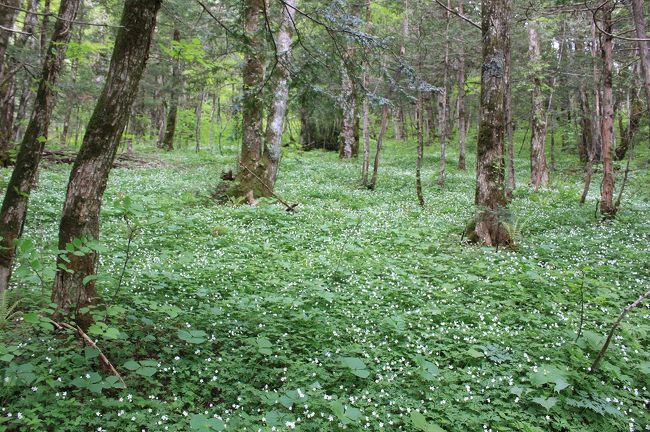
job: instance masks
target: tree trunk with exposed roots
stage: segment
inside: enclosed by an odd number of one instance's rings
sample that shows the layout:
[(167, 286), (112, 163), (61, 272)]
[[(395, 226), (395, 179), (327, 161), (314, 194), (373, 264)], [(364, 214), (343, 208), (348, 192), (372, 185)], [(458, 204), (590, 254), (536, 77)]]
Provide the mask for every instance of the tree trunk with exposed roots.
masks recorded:
[(483, 0), (482, 9), (483, 65), (482, 64), (480, 107), (481, 113), (477, 146), (477, 159), (475, 203), (477, 207), (477, 216), (466, 228), (465, 235), (472, 242), (489, 246), (509, 245), (511, 241), (510, 235), (503, 222), (506, 202), (505, 191), (504, 158), (503, 150), (505, 129), (506, 56), (510, 41), (508, 25), (510, 10), (510, 0)]

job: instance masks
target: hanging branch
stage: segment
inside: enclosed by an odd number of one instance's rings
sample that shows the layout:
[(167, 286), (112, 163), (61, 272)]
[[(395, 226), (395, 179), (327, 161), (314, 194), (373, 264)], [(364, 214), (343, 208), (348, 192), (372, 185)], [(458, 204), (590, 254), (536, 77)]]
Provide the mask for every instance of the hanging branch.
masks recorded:
[(604, 344), (599, 352), (596, 357), (589, 370), (590, 373), (594, 373), (596, 371), (601, 360), (607, 350), (612, 338), (614, 333), (622, 321), (629, 311), (640, 305), (644, 300), (650, 297), (650, 290), (644, 294), (640, 296), (637, 300), (626, 307), (622, 312), (612, 327)]
[(600, 5), (594, 9), (589, 8), (587, 4), (586, 0), (585, 1), (585, 6), (592, 14), (592, 18), (595, 25), (599, 32), (616, 39), (635, 42), (650, 42), (650, 38), (631, 38), (613, 34), (605, 30), (600, 27), (596, 18), (596, 14), (611, 0), (607, 0)]
[(460, 18), (474, 27), (480, 30), (482, 30), (481, 26), (473, 21), (469, 18), (468, 17), (461, 14), (460, 13), (449, 8), (441, 2), (439, 0), (435, 0), (435, 2), (449, 12)]

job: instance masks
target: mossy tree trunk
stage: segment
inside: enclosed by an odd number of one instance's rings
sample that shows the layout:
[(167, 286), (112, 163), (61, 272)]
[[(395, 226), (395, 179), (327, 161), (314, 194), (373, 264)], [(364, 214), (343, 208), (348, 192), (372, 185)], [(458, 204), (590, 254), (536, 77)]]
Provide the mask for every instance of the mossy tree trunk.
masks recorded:
[(615, 7), (611, 4), (607, 4), (603, 9), (603, 16), (602, 20), (604, 29), (606, 33), (601, 35), (601, 51), (603, 62), (602, 118), (601, 123), (602, 150), (603, 162), (603, 181), (601, 191), (601, 199), (600, 206), (601, 214), (606, 218), (611, 218), (615, 216), (616, 210), (613, 202), (614, 186), (613, 151), (614, 127), (613, 80), (613, 37), (611, 36), (613, 29), (612, 11)]
[(532, 20), (528, 25), (529, 47), (530, 67), (532, 70), (532, 83), (533, 87), (532, 96), (531, 144), (531, 176), (530, 181), (536, 191), (541, 187), (545, 187), (548, 185), (549, 175), (546, 158), (545, 146), (546, 124), (546, 116), (544, 112), (544, 96), (542, 92), (542, 82), (541, 77), (542, 69), (539, 39), (539, 34), (536, 23)]
[(55, 102), (55, 85), (61, 71), (68, 43), (71, 36), (71, 28), (78, 11), (81, 0), (62, 0), (60, 6), (54, 31), (43, 65), (42, 73), (37, 91), (32, 114), (18, 152), (16, 164), (7, 188), (0, 213), (0, 292), (7, 290), (15, 257), (15, 241), (20, 237), (26, 217), (28, 201), (35, 179), (48, 133), (50, 118)]
[(227, 192), (230, 197), (247, 197), (250, 203), (257, 197), (263, 196), (267, 191), (259, 180), (264, 170), (261, 161), (263, 149), (263, 112), (264, 100), (262, 92), (265, 68), (264, 63), (262, 26), (261, 21), (265, 5), (264, 0), (246, 0), (243, 5), (243, 24), (244, 36), (247, 42), (242, 73), (243, 88), (242, 107), (242, 143), (238, 171), (235, 181)]
[[(74, 239), (99, 238), (99, 219), (102, 199), (121, 136), (128, 119), (148, 57), (157, 16), (162, 0), (126, 0), (105, 84), (87, 127), (83, 142), (73, 166), (68, 185), (59, 230), (59, 249), (64, 250)], [(87, 282), (86, 277), (95, 274), (98, 257), (96, 251), (80, 256), (69, 253), (66, 258), (59, 257), (58, 264), (70, 269), (72, 273), (60, 270), (56, 274), (52, 297), (62, 314), (73, 312), (97, 299), (94, 281)], [(82, 315), (79, 319), (82, 325), (88, 324), (87, 319)]]
[[(459, 52), (458, 57), (458, 114), (459, 136), (459, 153), (458, 168), (463, 171), (466, 170), (466, 131), (465, 118), (466, 114), (465, 103), (465, 83), (466, 79), (465, 64), (465, 54), (463, 41), (460, 41), (458, 45)], [(458, 10), (461, 15), (464, 15), (464, 4), (463, 0), (459, 0)]]
[(643, 8), (642, 0), (631, 0), (631, 4), (635, 29), (637, 38), (637, 43), (641, 62), (641, 68), (643, 79), (643, 83), (646, 96), (648, 109), (650, 110), (650, 45), (646, 31), (646, 25)]
[(266, 186), (264, 196), (270, 195), (273, 191), (277, 177), (281, 153), (282, 135), (287, 111), (289, 90), (292, 33), (295, 11), (295, 0), (284, 0), (281, 25), (275, 41), (277, 59), (278, 63), (275, 70), (275, 82), (273, 90), (273, 98), (267, 118), (264, 149), (262, 163), (264, 170), (262, 178)]
[[(180, 95), (180, 89), (181, 85), (180, 80), (180, 59), (178, 57), (174, 59), (172, 70), (172, 87), (169, 108), (165, 125), (165, 132), (162, 143), (163, 148), (168, 151), (172, 151), (174, 148), (174, 142), (176, 127), (176, 121)], [(179, 29), (174, 29), (172, 40), (178, 43), (181, 39), (181, 35)], [(178, 49), (176, 46), (174, 49)]]
[[(3, 79), (3, 83), (0, 87), (0, 167), (6, 167), (10, 165), (9, 152), (14, 144), (14, 125), (16, 102), (15, 104), (17, 90), (21, 90), (20, 93), (22, 96), (23, 92), (18, 86), (20, 74), (17, 72), (21, 65), (15, 61), (8, 61), (6, 67), (6, 73), (10, 75)], [(29, 36), (35, 33), (38, 21), (35, 12), (37, 11), (39, 2), (38, 0), (27, 0), (26, 5), (26, 11), (23, 20), (22, 33), (15, 37), (14, 42), (14, 47), (21, 48), (29, 44), (34, 45), (36, 39)], [(22, 80), (23, 86), (29, 88), (32, 82), (31, 76)], [(24, 116), (19, 114), (18, 120), (22, 120)], [(26, 108), (23, 104), (23, 111), (25, 112)]]
[(481, 115), (478, 135), (475, 203), (477, 207), (476, 219), (466, 228), (466, 235), (470, 241), (488, 246), (507, 245), (511, 243), (509, 232), (505, 229), (502, 218), (506, 206), (503, 144), (504, 146), (506, 75), (505, 60), (510, 41), (508, 24), (510, 11), (510, 0), (483, 0), (482, 9), (483, 67), (482, 65), (480, 103)]
[(641, 118), (644, 112), (644, 108), (642, 103), (639, 98), (638, 90), (633, 88), (634, 89), (630, 89), (631, 95), (629, 105), (629, 117), (627, 126), (623, 126), (623, 120), (619, 117), (620, 130), (621, 140), (615, 151), (615, 160), (619, 161), (623, 160), (630, 149), (635, 136), (641, 125)]

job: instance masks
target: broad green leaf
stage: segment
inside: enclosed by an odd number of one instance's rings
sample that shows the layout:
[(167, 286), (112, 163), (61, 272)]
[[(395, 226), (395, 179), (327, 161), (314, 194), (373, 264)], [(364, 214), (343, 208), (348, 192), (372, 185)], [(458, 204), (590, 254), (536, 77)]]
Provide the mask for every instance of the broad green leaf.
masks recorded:
[(354, 357), (340, 357), (340, 362), (351, 370), (353, 374), (361, 378), (367, 378), (370, 374), (364, 362), (360, 358)]
[(544, 407), (547, 411), (547, 412), (557, 403), (557, 399), (552, 397), (548, 398), (536, 397), (537, 398), (533, 398), (533, 402), (534, 402)]

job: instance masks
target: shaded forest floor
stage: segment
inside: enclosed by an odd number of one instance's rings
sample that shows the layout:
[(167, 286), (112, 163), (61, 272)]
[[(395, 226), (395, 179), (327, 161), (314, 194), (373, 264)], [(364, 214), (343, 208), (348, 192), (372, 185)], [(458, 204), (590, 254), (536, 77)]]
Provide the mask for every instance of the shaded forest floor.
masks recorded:
[[(43, 316), (52, 269), (57, 229), (69, 165), (51, 165), (41, 173), (39, 188), (33, 193), (17, 279), (24, 319), (0, 330), (0, 431), (56, 430), (75, 431), (299, 430), (448, 431), (642, 431), (650, 427), (650, 348), (648, 308), (635, 311), (624, 321), (596, 375), (586, 371), (618, 312), (650, 286), (650, 177), (644, 161), (635, 166), (617, 220), (605, 225), (594, 219), (599, 179), (594, 182), (587, 206), (580, 207), (581, 175), (561, 175), (578, 162), (571, 158), (560, 158), (551, 189), (533, 193), (526, 185), (527, 161), (518, 159), (519, 187), (513, 200), (511, 229), (518, 241), (517, 252), (461, 245), (461, 231), (473, 212), (474, 171), (458, 172), (452, 153), (445, 189), (435, 186), (438, 160), (427, 147), (424, 168), (425, 209), (418, 207), (414, 189), (415, 144), (390, 144), (386, 151), (376, 193), (362, 189), (358, 182), (360, 161), (340, 162), (335, 154), (287, 152), (283, 157), (277, 191), (287, 201), (301, 204), (292, 215), (270, 201), (257, 207), (218, 205), (209, 196), (235, 149), (222, 156), (184, 152), (161, 156), (162, 166), (114, 170), (105, 199), (101, 239), (108, 251), (101, 256), (99, 288), (112, 305), (105, 319), (91, 329), (100, 347), (126, 379), (125, 391), (99, 364), (95, 349), (83, 349), (72, 335), (53, 335)], [(138, 226), (121, 288), (117, 289), (126, 249), (125, 197), (131, 221)], [(584, 330), (575, 343), (581, 317), (581, 298), (584, 302)], [(5, 186), (10, 172), (0, 171), (0, 185)], [(41, 278), (45, 279), (45, 296), (41, 296)]]

